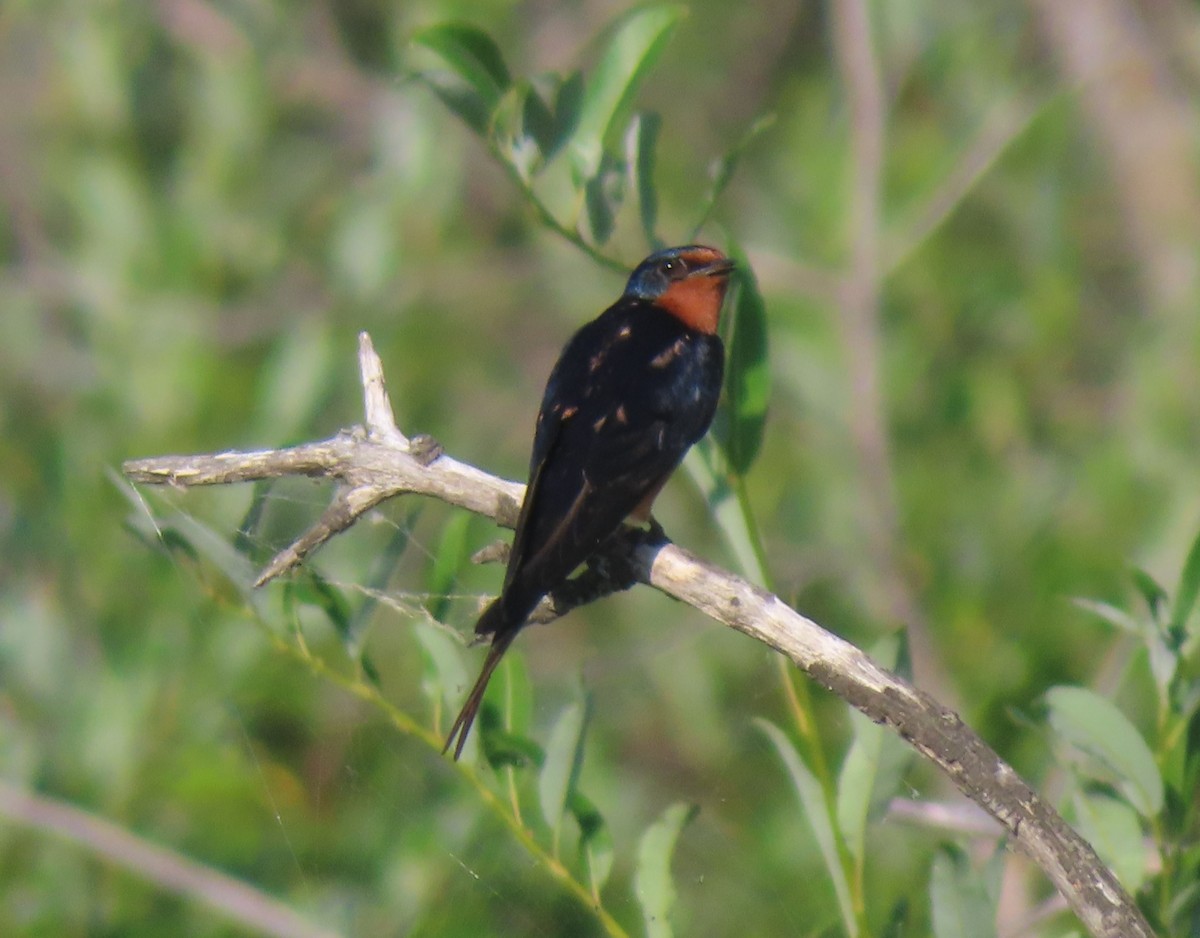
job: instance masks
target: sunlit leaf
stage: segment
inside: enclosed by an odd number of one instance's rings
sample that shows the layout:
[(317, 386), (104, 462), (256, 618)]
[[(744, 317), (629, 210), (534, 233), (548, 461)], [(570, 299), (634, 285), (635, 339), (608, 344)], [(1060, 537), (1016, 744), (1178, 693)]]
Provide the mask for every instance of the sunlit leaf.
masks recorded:
[(930, 902), (934, 938), (988, 938), (996, 935), (996, 902), (986, 885), (984, 877), (973, 869), (965, 853), (958, 846), (946, 845), (936, 855), (933, 862), (930, 881)]
[[(883, 814), (899, 787), (915, 753), (896, 736), (857, 711), (851, 711), (854, 738), (838, 777), (837, 810), (838, 825), (845, 843), (858, 864), (863, 864), (865, 857), (866, 829), (869, 822)], [(871, 657), (883, 667), (894, 670), (901, 654), (902, 635), (891, 635), (876, 643), (870, 650)]]
[(559, 717), (552, 731), (545, 753), (545, 758), (538, 780), (539, 801), (544, 819), (553, 832), (556, 846), (558, 842), (565, 809), (582, 765), (583, 751), (582, 745), (587, 719), (587, 705), (584, 700), (569, 705)]
[(625, 159), (631, 186), (637, 197), (640, 220), (647, 243), (653, 248), (660, 248), (663, 244), (656, 234), (657, 216), (657, 192), (654, 180), (657, 141), (661, 127), (661, 119), (657, 114), (641, 113), (634, 117), (626, 134)]
[[(429, 610), (432, 617), (440, 621), (445, 620), (450, 604), (450, 594), (454, 592), (460, 572), (469, 561), (471, 553), (471, 546), (468, 536), (471, 520), (470, 514), (460, 512), (451, 516), (443, 526), (426, 578), (426, 589), (429, 595)], [(404, 525), (407, 530), (411, 525)]]
[(785, 734), (777, 727), (765, 720), (756, 719), (755, 723), (770, 739), (788, 771), (801, 803), (804, 815), (812, 830), (834, 888), (842, 918), (842, 924), (848, 935), (858, 935), (857, 923), (850, 897), (850, 888), (840, 856), (834, 825), (835, 819), (819, 782)]
[(1108, 603), (1077, 596), (1073, 601), (1076, 606), (1095, 615), (1110, 624), (1127, 633), (1140, 636), (1143, 634), (1143, 629), (1136, 619), (1125, 611)]
[(352, 656), (363, 646), (362, 637), (379, 603), (379, 597), (384, 591), (408, 546), (413, 525), (420, 512), (419, 508), (410, 512), (405, 522), (397, 526), (388, 543), (376, 559), (364, 585), (365, 598), (355, 610), (351, 619), (346, 640), (348, 653)]
[[(442, 702), (447, 712), (453, 716), (462, 702), (462, 696), (471, 683), (471, 678), (466, 665), (462, 643), (454, 639), (443, 629), (430, 622), (418, 619), (412, 622), (411, 629), (425, 656), (425, 666), (422, 677), (422, 689), (427, 700)], [(476, 734), (472, 733), (468, 738), (464, 752), (469, 752), (475, 747)]]
[(699, 488), (708, 504), (714, 520), (733, 553), (742, 572), (760, 584), (768, 584), (768, 574), (756, 545), (756, 534), (751, 528), (752, 520), (733, 486), (727, 468), (727, 453), (712, 440), (711, 433), (690, 450), (683, 462), (683, 469)]
[(648, 6), (634, 10), (618, 21), (593, 74), (586, 84), (578, 122), (570, 142), (570, 150), (578, 180), (591, 180), (599, 169), (606, 141), (646, 74), (661, 52), (675, 27), (685, 14), (685, 6)]
[(533, 704), (533, 687), (523, 655), (506, 654), (493, 679), (500, 701), (503, 726), (508, 732), (523, 735), (528, 734), (531, 723)]
[(158, 525), (162, 531), (172, 530), (180, 536), (196, 554), (215, 566), (238, 590), (242, 597), (262, 613), (266, 612), (262, 607), (264, 593), (253, 586), (257, 573), (250, 559), (236, 550), (227, 535), (217, 532), (190, 514), (178, 512), (171, 515)]
[(1142, 825), (1136, 812), (1126, 803), (1102, 794), (1077, 791), (1072, 802), (1080, 834), (1093, 846), (1103, 861), (1112, 869), (1129, 892), (1135, 894), (1145, 880), (1147, 856), (1143, 841)]
[(1153, 755), (1141, 735), (1115, 705), (1105, 698), (1086, 688), (1059, 686), (1049, 690), (1046, 695), (1051, 726), (1068, 743), (1099, 761), (1112, 774), (1117, 788), (1144, 817), (1152, 818), (1161, 811), (1163, 803), (1163, 782)]
[(642, 910), (648, 938), (670, 938), (673, 932), (670, 922), (670, 915), (676, 899), (676, 893), (670, 869), (672, 857), (679, 835), (683, 828), (698, 812), (698, 806), (681, 803), (671, 805), (646, 831), (640, 839), (637, 854), (637, 867), (634, 884), (636, 894)]

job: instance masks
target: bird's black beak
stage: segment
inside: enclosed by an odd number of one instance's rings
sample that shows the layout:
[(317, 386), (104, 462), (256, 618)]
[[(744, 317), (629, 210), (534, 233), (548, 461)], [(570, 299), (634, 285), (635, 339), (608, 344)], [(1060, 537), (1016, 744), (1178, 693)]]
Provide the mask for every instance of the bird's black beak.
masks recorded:
[(734, 261), (725, 257), (721, 257), (701, 267), (690, 270), (689, 277), (696, 276), (728, 278), (736, 268)]

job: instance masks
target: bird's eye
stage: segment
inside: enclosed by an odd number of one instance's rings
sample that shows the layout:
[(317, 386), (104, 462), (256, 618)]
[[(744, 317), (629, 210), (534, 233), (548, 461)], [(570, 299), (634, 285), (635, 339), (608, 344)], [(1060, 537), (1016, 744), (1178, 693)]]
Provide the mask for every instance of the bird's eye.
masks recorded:
[(663, 261), (660, 268), (661, 272), (670, 280), (680, 279), (686, 274), (687, 270), (686, 263), (681, 259), (676, 258)]

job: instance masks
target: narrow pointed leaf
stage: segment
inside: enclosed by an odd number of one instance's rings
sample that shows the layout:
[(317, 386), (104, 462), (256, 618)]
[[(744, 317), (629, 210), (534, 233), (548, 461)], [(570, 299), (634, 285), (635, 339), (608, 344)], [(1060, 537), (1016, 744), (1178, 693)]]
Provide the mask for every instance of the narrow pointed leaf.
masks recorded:
[(590, 240), (593, 245), (600, 246), (607, 242), (614, 228), (617, 214), (624, 200), (624, 191), (622, 175), (613, 164), (611, 157), (605, 155), (596, 176), (589, 180), (585, 187), (585, 202)]
[(560, 716), (553, 729), (545, 753), (545, 759), (538, 780), (539, 799), (544, 820), (554, 833), (554, 841), (557, 846), (565, 810), (582, 764), (582, 745), (587, 719), (587, 701), (579, 701), (567, 707)]
[(635, 116), (626, 134), (626, 161), (631, 187), (636, 194), (641, 225), (647, 242), (654, 250), (663, 246), (656, 233), (657, 219), (657, 192), (654, 180), (657, 141), (661, 127), (661, 119), (658, 114), (643, 113)]
[(1132, 574), (1134, 584), (1142, 596), (1156, 622), (1161, 621), (1160, 613), (1168, 598), (1166, 591), (1146, 572), (1134, 567)]
[[(468, 564), (471, 553), (468, 535), (472, 517), (465, 513), (457, 513), (450, 518), (442, 529), (426, 579), (426, 588), (430, 596), (429, 606), (430, 614), (440, 621), (445, 619), (450, 603), (449, 595), (454, 591), (460, 571)], [(405, 529), (411, 528), (405, 524)]]
[(683, 828), (698, 812), (698, 806), (681, 803), (676, 803), (667, 809), (659, 819), (646, 830), (639, 843), (634, 888), (642, 910), (648, 938), (670, 938), (673, 933), (669, 919), (676, 897), (670, 866), (678, 837)]
[(858, 935), (857, 924), (851, 901), (849, 884), (841, 860), (831, 811), (819, 782), (785, 734), (777, 727), (767, 721), (759, 719), (754, 722), (765, 734), (775, 747), (790, 775), (833, 885), (842, 919), (842, 926), (851, 937)]
[(486, 136), (488, 131), (493, 107), (468, 84), (452, 73), (440, 71), (426, 71), (418, 73), (414, 76), (418, 81), (430, 88), (446, 107), (479, 135)]
[(417, 32), (413, 37), (413, 43), (437, 53), (461, 80), (474, 91), (490, 112), (512, 81), (498, 46), (486, 32), (471, 25), (460, 23), (446, 23), (432, 26)]
[(553, 77), (534, 78), (526, 100), (524, 120), (525, 129), (535, 140), (541, 152), (543, 164), (548, 163), (558, 154), (571, 135), (577, 124), (582, 103), (584, 86), (582, 74), (577, 71), (560, 80)]
[(965, 853), (958, 846), (947, 845), (935, 856), (930, 877), (930, 896), (934, 938), (991, 938), (996, 935), (996, 907), (982, 876), (974, 871)]
[(531, 723), (533, 704), (533, 688), (523, 655), (505, 655), (495, 679), (497, 683), (502, 706), (502, 716), (504, 729), (511, 733), (527, 736)]
[[(848, 848), (861, 868), (865, 860), (865, 834), (868, 823), (882, 814), (898, 789), (914, 754), (900, 739), (857, 711), (851, 711), (854, 739), (839, 773), (837, 799), (838, 827)], [(883, 639), (870, 649), (871, 657), (882, 666), (891, 670), (895, 668), (901, 654), (902, 638), (896, 634)]]
[(1144, 817), (1152, 818), (1162, 810), (1164, 793), (1162, 778), (1152, 753), (1141, 735), (1118, 708), (1105, 698), (1085, 688), (1060, 686), (1050, 689), (1046, 694), (1050, 724), (1062, 739), (1098, 761), (1112, 776), (1117, 788)]
[(675, 27), (687, 11), (682, 5), (646, 7), (634, 10), (618, 22), (591, 78), (586, 84), (578, 123), (569, 146), (578, 180), (589, 180), (595, 176), (599, 168), (606, 141), (630, 102), (642, 80), (661, 52)]
[(1180, 580), (1171, 619), (1172, 632), (1181, 639), (1188, 619), (1200, 594), (1200, 534), (1191, 546)]
[(595, 806), (580, 792), (574, 791), (570, 797), (568, 806), (580, 829), (579, 853), (584, 866), (588, 873), (588, 882), (594, 897), (598, 898), (611, 872), (615, 853), (612, 835), (603, 817)]
[(1103, 861), (1115, 871), (1122, 884), (1131, 893), (1136, 893), (1145, 880), (1147, 869), (1147, 852), (1143, 842), (1142, 825), (1136, 812), (1125, 802), (1100, 794), (1076, 792), (1072, 802), (1080, 833), (1095, 849)]
[(419, 513), (419, 509), (410, 513), (405, 522), (397, 526), (388, 543), (378, 557), (364, 585), (365, 598), (355, 610), (348, 629), (347, 646), (351, 656), (361, 653), (364, 633), (379, 604), (379, 596), (383, 593), (408, 545), (415, 520)]
[(724, 442), (731, 471), (738, 475), (745, 475), (758, 455), (763, 438), (770, 388), (766, 310), (752, 270), (744, 257), (739, 255), (732, 335), (729, 345), (726, 384), (728, 415)]
[(1072, 601), (1077, 607), (1093, 614), (1119, 629), (1130, 634), (1139, 636), (1143, 635), (1143, 629), (1135, 618), (1125, 611), (1108, 603), (1083, 597), (1077, 597)]

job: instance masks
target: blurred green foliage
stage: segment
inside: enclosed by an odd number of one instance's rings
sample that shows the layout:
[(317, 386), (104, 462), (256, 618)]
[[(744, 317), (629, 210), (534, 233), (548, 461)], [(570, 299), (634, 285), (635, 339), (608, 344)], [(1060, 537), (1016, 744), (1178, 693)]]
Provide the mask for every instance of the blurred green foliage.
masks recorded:
[[(790, 748), (795, 713), (770, 654), (643, 589), (599, 603), (523, 638), (497, 686), (507, 704), (488, 737), (510, 744), (511, 765), (459, 774), (437, 754), (436, 740), (477, 662), (445, 626), (465, 631), (500, 572), (465, 562), (497, 529), (434, 504), (394, 503), (328, 546), (294, 582), (251, 593), (253, 572), (319, 514), (329, 493), (311, 482), (185, 493), (127, 490), (115, 471), (130, 456), (270, 447), (326, 436), (361, 419), (354, 335), (368, 329), (381, 353), (402, 429), (433, 434), (458, 458), (519, 478), (545, 373), (568, 334), (618, 295), (621, 274), (658, 241), (740, 245), (758, 280), (744, 287), (732, 338), (741, 362), (719, 434), (658, 502), (674, 539), (719, 562), (756, 571), (808, 615), (870, 648), (906, 623), (928, 638), (913, 650), (917, 682), (949, 702), (1037, 787), (1067, 791), (1064, 805), (1168, 934), (1194, 934), (1197, 901), (1180, 886), (1196, 873), (1196, 558), (1179, 578), (1200, 517), (1196, 156), (1163, 138), (1117, 153), (1104, 75), (1084, 84), (1037, 9), (993, 0), (953, 9), (915, 0), (870, 6), (887, 118), (878, 218), (880, 383), (895, 519), (881, 526), (862, 453), (850, 361), (861, 353), (840, 326), (852, 241), (853, 115), (830, 38), (838, 23), (830, 6), (762, 2), (743, 15), (712, 1), (640, 8), (544, 3), (17, 0), (0, 11), (0, 779), (71, 802), (280, 898), (311, 921), (354, 935), (659, 934), (667, 911), (678, 935), (924, 933), (996, 905), (997, 863), (941, 844), (948, 835), (885, 816), (887, 793), (951, 798), (944, 779), (895, 756), (836, 701), (816, 694), (820, 744)], [(153, 887), (129, 870), (10, 818), (0, 820), (0, 932), (7, 934), (242, 934), (212, 909)], [(1133, 9), (1151, 77), (1137, 86), (1145, 112), (1170, 113), (1195, 137), (1200, 78), (1180, 51), (1200, 27), (1192, 8)], [(1134, 745), (1111, 754), (1095, 696), (1111, 701)], [(807, 771), (828, 819), (797, 811)], [(874, 785), (836, 774), (821, 762), (881, 772)], [(1045, 894), (1045, 882), (1033, 877), (1012, 922)], [(1147, 831), (1161, 865), (1138, 861)]]

